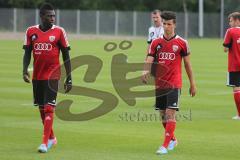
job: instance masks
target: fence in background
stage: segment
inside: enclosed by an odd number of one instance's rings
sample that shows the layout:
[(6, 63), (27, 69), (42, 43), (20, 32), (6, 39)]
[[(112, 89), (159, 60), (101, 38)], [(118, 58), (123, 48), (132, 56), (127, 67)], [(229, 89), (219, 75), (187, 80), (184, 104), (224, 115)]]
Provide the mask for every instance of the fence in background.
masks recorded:
[[(149, 27), (152, 24), (150, 14), (149, 12), (125, 11), (106, 11), (72, 10), (56, 10), (56, 24), (64, 27), (66, 31), (70, 33), (81, 34), (111, 35), (116, 36), (120, 35), (135, 36), (147, 36)], [(39, 23), (39, 9), (8, 9), (0, 8), (0, 31), (24, 32), (28, 26), (34, 25)], [(177, 13), (177, 33), (184, 37), (199, 37), (199, 17), (198, 13)], [(222, 23), (220, 19), (221, 17), (220, 13), (204, 13), (203, 17), (203, 37), (214, 37), (216, 38), (221, 36), (221, 30), (225, 30), (227, 26), (226, 22)]]

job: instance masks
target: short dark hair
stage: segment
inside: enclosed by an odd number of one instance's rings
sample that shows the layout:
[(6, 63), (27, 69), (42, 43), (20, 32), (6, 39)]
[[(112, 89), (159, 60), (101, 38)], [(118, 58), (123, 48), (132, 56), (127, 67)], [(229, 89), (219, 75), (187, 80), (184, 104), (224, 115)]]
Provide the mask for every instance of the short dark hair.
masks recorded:
[(230, 14), (229, 13), (228, 19), (233, 18), (234, 20), (238, 20), (236, 19), (240, 20), (240, 12), (234, 12)]
[(47, 10), (54, 10), (54, 6), (53, 8), (52, 4), (48, 3), (45, 3), (41, 5), (40, 10), (40, 15), (44, 15)]
[(173, 20), (174, 23), (176, 23), (176, 13), (171, 11), (165, 11), (161, 13), (161, 18), (165, 20)]
[(157, 14), (157, 13), (161, 14), (161, 11), (158, 9), (156, 9), (152, 11), (152, 14)]

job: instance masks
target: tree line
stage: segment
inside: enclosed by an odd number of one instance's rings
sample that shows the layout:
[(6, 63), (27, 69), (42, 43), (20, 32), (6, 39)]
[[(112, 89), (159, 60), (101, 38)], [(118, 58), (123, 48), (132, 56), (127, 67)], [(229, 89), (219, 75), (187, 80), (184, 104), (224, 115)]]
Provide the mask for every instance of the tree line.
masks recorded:
[[(40, 5), (45, 2), (48, 2), (54, 5), (55, 8), (62, 9), (69, 9), (92, 10), (115, 10), (130, 11), (134, 10), (139, 11), (150, 11), (155, 9), (166, 10), (170, 10), (182, 12), (184, 8), (184, 3), (186, 6), (188, 11), (194, 12), (198, 12), (198, 0), (0, 0), (0, 8), (39, 8)], [(220, 5), (221, 0), (204, 0), (204, 12), (219, 12), (221, 4)], [(225, 0), (225, 9), (228, 10), (238, 11), (240, 8), (239, 6), (240, 0)]]

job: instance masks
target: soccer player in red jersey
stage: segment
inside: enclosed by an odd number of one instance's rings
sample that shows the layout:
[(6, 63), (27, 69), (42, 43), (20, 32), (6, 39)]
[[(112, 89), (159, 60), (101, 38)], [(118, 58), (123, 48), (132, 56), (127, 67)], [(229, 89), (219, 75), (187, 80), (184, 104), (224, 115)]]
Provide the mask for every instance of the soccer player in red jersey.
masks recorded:
[(229, 28), (226, 32), (223, 45), (224, 47), (224, 51), (227, 52), (228, 52), (228, 70), (227, 85), (233, 87), (233, 93), (235, 102), (237, 109), (237, 115), (231, 119), (240, 120), (240, 13), (238, 12), (233, 12), (235, 13), (231, 13), (228, 18), (229, 20), (229, 24), (231, 28)]
[(192, 69), (190, 61), (190, 54), (188, 45), (187, 41), (182, 38), (175, 33), (176, 23), (176, 13), (169, 11), (164, 11), (161, 15), (163, 21), (164, 35), (152, 41), (150, 46), (148, 55), (145, 61), (144, 70), (142, 76), (142, 81), (146, 84), (150, 75), (151, 65), (154, 61), (154, 57), (157, 57), (158, 65), (156, 69), (155, 85), (156, 87), (156, 109), (160, 110), (160, 114), (162, 118), (162, 123), (165, 130), (165, 136), (163, 144), (159, 148), (156, 153), (159, 154), (164, 154), (168, 153), (168, 150), (173, 150), (177, 144), (177, 140), (174, 135), (174, 133), (176, 126), (176, 112), (179, 108), (179, 101), (180, 93), (182, 85), (182, 80), (181, 63), (183, 58), (185, 69), (189, 79), (190, 85), (189, 91), (191, 96), (195, 96), (196, 92), (196, 88), (195, 81), (193, 76)]
[(34, 100), (34, 105), (39, 106), (39, 109), (42, 121), (44, 127), (43, 132), (42, 143), (38, 149), (39, 152), (44, 153), (53, 145), (57, 144), (56, 138), (54, 134), (53, 127), (54, 109), (55, 109), (57, 93), (58, 89), (58, 85), (60, 77), (60, 64), (59, 60), (60, 50), (61, 50), (67, 77), (64, 86), (66, 93), (70, 91), (72, 87), (71, 70), (71, 66), (69, 53), (70, 47), (64, 29), (58, 26), (54, 25), (55, 19), (55, 12), (53, 7), (50, 3), (46, 3), (41, 6), (40, 11), (41, 24), (29, 27), (26, 31), (25, 40), (23, 48), (25, 51), (23, 59), (23, 80), (28, 83), (30, 83), (30, 75), (28, 71), (28, 67), (30, 63), (31, 59), (31, 52), (33, 55), (34, 60), (33, 65), (33, 71), (32, 80)]

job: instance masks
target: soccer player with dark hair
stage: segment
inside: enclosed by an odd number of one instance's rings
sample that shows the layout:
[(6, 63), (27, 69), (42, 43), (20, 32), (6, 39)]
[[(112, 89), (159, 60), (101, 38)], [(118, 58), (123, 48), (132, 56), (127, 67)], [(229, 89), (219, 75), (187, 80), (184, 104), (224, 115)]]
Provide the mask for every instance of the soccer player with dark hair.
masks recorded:
[(34, 61), (33, 64), (33, 70), (32, 81), (34, 101), (34, 105), (39, 106), (39, 109), (42, 121), (44, 127), (43, 132), (42, 143), (38, 149), (39, 152), (44, 153), (48, 151), (51, 147), (57, 143), (57, 140), (54, 134), (53, 129), (53, 124), (54, 112), (56, 104), (56, 100), (60, 75), (60, 64), (59, 60), (60, 50), (61, 50), (67, 77), (65, 81), (64, 87), (66, 93), (70, 91), (72, 87), (71, 68), (70, 58), (69, 53), (70, 47), (67, 38), (66, 33), (64, 29), (58, 26), (54, 25), (55, 19), (55, 13), (54, 9), (52, 5), (48, 3), (44, 3), (40, 8), (40, 12), (41, 24), (29, 27), (26, 31), (25, 40), (23, 48), (25, 51), (23, 59), (23, 79), (26, 83), (30, 83), (30, 75), (28, 71), (28, 67), (30, 63), (32, 53)]
[(239, 12), (235, 12), (233, 13), (232, 13), (228, 16), (230, 28), (228, 29), (227, 30), (225, 36), (223, 45), (224, 47), (224, 52), (228, 52), (228, 68), (227, 85), (231, 87), (233, 87), (233, 93), (236, 106), (237, 110), (237, 115), (232, 118), (232, 119), (236, 120), (240, 120), (240, 14)]
[(189, 79), (190, 85), (189, 91), (191, 96), (195, 96), (196, 92), (196, 88), (195, 81), (193, 76), (192, 69), (190, 61), (190, 53), (187, 41), (182, 38), (175, 33), (176, 23), (176, 13), (169, 11), (164, 11), (161, 15), (163, 21), (164, 35), (152, 41), (151, 46), (150, 44), (148, 55), (145, 61), (144, 70), (142, 74), (142, 82), (147, 83), (150, 74), (151, 66), (154, 60), (155, 55), (157, 54), (158, 59), (158, 64), (156, 70), (155, 82), (156, 94), (156, 109), (160, 111), (160, 114), (162, 118), (162, 123), (165, 129), (165, 136), (163, 144), (159, 148), (156, 153), (159, 154), (164, 154), (168, 153), (168, 150), (173, 150), (177, 144), (177, 140), (174, 135), (174, 133), (176, 126), (176, 112), (179, 108), (179, 100), (182, 84), (182, 74), (181, 70), (182, 60), (184, 61), (184, 66)]

